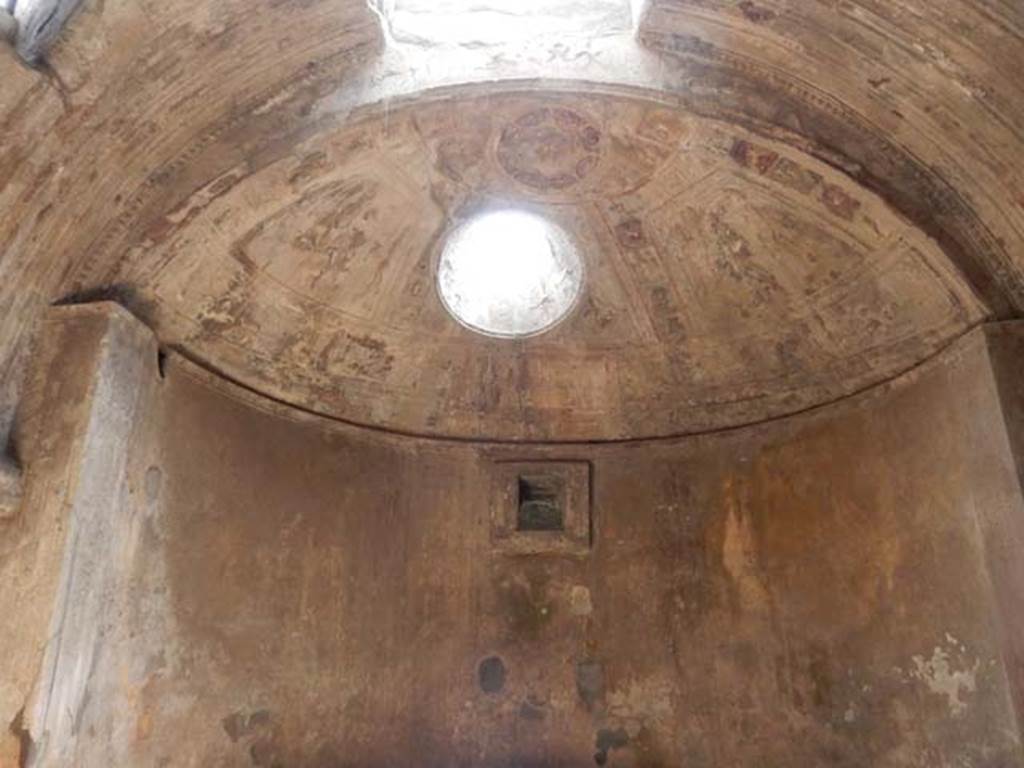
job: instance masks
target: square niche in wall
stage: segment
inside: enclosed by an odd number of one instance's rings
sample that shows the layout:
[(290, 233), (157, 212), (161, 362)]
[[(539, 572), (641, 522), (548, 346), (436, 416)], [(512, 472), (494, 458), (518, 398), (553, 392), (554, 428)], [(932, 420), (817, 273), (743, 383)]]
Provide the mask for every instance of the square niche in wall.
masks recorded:
[(589, 462), (571, 461), (502, 461), (493, 464), (491, 536), (495, 549), (512, 554), (585, 554), (590, 550), (592, 536), (591, 513), (591, 467)]

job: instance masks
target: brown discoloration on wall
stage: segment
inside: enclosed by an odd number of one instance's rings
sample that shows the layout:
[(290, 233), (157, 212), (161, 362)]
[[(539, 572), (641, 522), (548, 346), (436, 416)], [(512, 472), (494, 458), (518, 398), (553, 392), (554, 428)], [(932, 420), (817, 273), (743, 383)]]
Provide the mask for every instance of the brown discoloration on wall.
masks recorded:
[[(982, 319), (1012, 316), (1024, 307), (1021, 5), (984, 0), (809, 3), (796, 0), (653, 0), (620, 73), (578, 41), (527, 50), (521, 76), (548, 75), (569, 58), (583, 62), (561, 83), (455, 88), (375, 110), (346, 110), (391, 95), (376, 19), (362, 0), (258, 4), (231, 0), (171, 4), (87, 3), (40, 72), (25, 68), (0, 46), (0, 437), (26, 469), (26, 502), (0, 523), (5, 651), (0, 728), (13, 722), (39, 665), (66, 539), (61, 516), (89, 408), (90, 349), (103, 330), (85, 330), (37, 385), (22, 385), (43, 309), (61, 296), (127, 296), (165, 340), (249, 386), (298, 405), (362, 423), (436, 435), (514, 440), (600, 440), (718, 429), (799, 411), (879, 382), (922, 361)], [(594, 460), (600, 539), (589, 559), (518, 559), (494, 554), (477, 519), (490, 448), (404, 441), (264, 414), (174, 373), (148, 421), (175, 457), (131, 456), (113, 558), (97, 569), (124, 609), (102, 652), (70, 650), (73, 673), (55, 675), (76, 695), (34, 724), (60, 734), (45, 748), (80, 750), (71, 764), (421, 762), (671, 764), (1013, 765), (1020, 762), (1010, 701), (1021, 702), (1020, 461), (1016, 340), (990, 338), (991, 381), (952, 359), (888, 401), (706, 441), (549, 449), (555, 457)], [(580, 309), (553, 334), (511, 347), (471, 336), (443, 314), (433, 295), (432, 260), (448, 226), (484, 204), (534, 207), (576, 234), (590, 261)], [(475, 669), (492, 655), (508, 670), (500, 692), (480, 692)], [(502, 145), (502, 132), (541, 111), (555, 119)], [(114, 729), (114, 708), (136, 720)]]
[(731, 157), (738, 163), (746, 167), (755, 169), (762, 175), (769, 171), (779, 159), (778, 153), (744, 140), (738, 139), (733, 141), (730, 151)]
[[(335, 425), (238, 390), (173, 356), (145, 411), (146, 442), (126, 466), (123, 540), (111, 543), (105, 561), (125, 578), (109, 594), (119, 619), (95, 646), (74, 646), (89, 697), (61, 742), (51, 741), (40, 765), (63, 765), (55, 749), (82, 765), (565, 765), (905, 766), (963, 764), (984, 768), (1024, 765), (1012, 696), (1016, 682), (1000, 586), (1015, 583), (1021, 568), (998, 553), (999, 516), (1024, 504), (1015, 473), (992, 482), (1013, 460), (1006, 434), (989, 428), (1002, 414), (985, 335), (977, 332), (926, 369), (886, 389), (804, 417), (718, 436), (631, 444), (520, 448), (416, 440)], [(588, 555), (508, 555), (491, 542), (488, 487), (494, 461), (524, 460), (592, 461), (595, 543)]]
[(841, 187), (835, 185), (827, 184), (822, 189), (821, 197), (822, 201), (830, 211), (848, 220), (853, 220), (855, 214), (860, 207), (860, 202), (844, 191)]
[(769, 8), (749, 0), (742, 0), (738, 6), (744, 17), (751, 22), (758, 24), (769, 22), (776, 17), (776, 13)]

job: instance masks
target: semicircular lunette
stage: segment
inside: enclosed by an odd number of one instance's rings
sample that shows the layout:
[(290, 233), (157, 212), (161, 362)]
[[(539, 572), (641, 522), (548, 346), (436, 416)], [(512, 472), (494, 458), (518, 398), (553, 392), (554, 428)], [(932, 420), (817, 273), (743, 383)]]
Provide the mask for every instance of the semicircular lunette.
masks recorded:
[[(138, 287), (161, 337), (237, 381), (289, 403), (337, 418), (415, 434), (505, 440), (616, 440), (714, 430), (791, 413), (850, 394), (913, 367), (983, 318), (986, 311), (937, 246), (876, 197), (821, 162), (737, 128), (633, 97), (522, 92), (411, 103), (384, 116), (373, 114), (305, 139), (286, 156), (209, 194), (200, 190), (185, 220), (168, 223), (145, 258), (133, 262), (118, 279)], [(570, 235), (579, 251), (585, 276), (575, 310), (546, 334), (510, 341), (469, 331), (446, 311), (434, 284), (445, 232), (480, 209), (515, 204), (542, 215)]]

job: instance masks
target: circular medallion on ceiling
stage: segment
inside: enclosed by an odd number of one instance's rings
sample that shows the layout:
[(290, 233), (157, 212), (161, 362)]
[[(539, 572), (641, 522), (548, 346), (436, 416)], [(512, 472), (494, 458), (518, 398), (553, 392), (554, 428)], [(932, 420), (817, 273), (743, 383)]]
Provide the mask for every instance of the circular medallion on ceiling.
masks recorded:
[(505, 171), (522, 184), (541, 191), (560, 190), (573, 186), (586, 177), (596, 166), (600, 156), (601, 133), (590, 121), (575, 111), (564, 108), (541, 108), (524, 114), (504, 129), (500, 137), (497, 149), (498, 160)]
[(488, 335), (509, 338), (532, 336), (548, 330), (565, 317), (574, 306), (582, 288), (583, 266), (578, 252), (568, 234), (549, 220), (525, 211), (502, 210), (485, 213), (470, 220), (454, 231), (443, 250), (438, 270), (438, 290), (445, 307), (459, 322), (473, 330)]

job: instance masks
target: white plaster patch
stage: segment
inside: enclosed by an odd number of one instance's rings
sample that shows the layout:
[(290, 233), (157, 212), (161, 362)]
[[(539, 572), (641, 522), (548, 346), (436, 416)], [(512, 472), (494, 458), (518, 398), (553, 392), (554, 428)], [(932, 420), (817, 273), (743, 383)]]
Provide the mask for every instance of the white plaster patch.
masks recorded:
[[(977, 688), (977, 675), (981, 660), (975, 659), (972, 665), (967, 666), (965, 658), (961, 663), (961, 668), (957, 669), (956, 660), (952, 658), (949, 651), (937, 645), (929, 659), (919, 655), (912, 657), (914, 668), (908, 672), (909, 677), (924, 683), (932, 693), (946, 697), (951, 715), (956, 718), (963, 715), (968, 706), (965, 696), (975, 692)], [(961, 655), (965, 653), (966, 647), (947, 634), (947, 641), (952, 651)]]
[(570, 611), (573, 616), (587, 616), (591, 614), (593, 610), (590, 590), (584, 586), (576, 585), (571, 588), (570, 593)]
[(622, 721), (633, 719), (642, 720), (655, 720), (672, 718), (674, 711), (672, 701), (673, 691), (671, 685), (666, 681), (649, 678), (642, 681), (632, 681), (627, 689), (613, 691), (608, 694), (608, 710), (610, 715)]
[(744, 489), (735, 487), (732, 481), (727, 481), (724, 490), (724, 498), (727, 512), (722, 549), (722, 562), (726, 572), (735, 584), (739, 598), (744, 609), (751, 612), (764, 612), (769, 609), (771, 600), (767, 587), (762, 580), (758, 561), (756, 532), (752, 521), (744, 509)]

